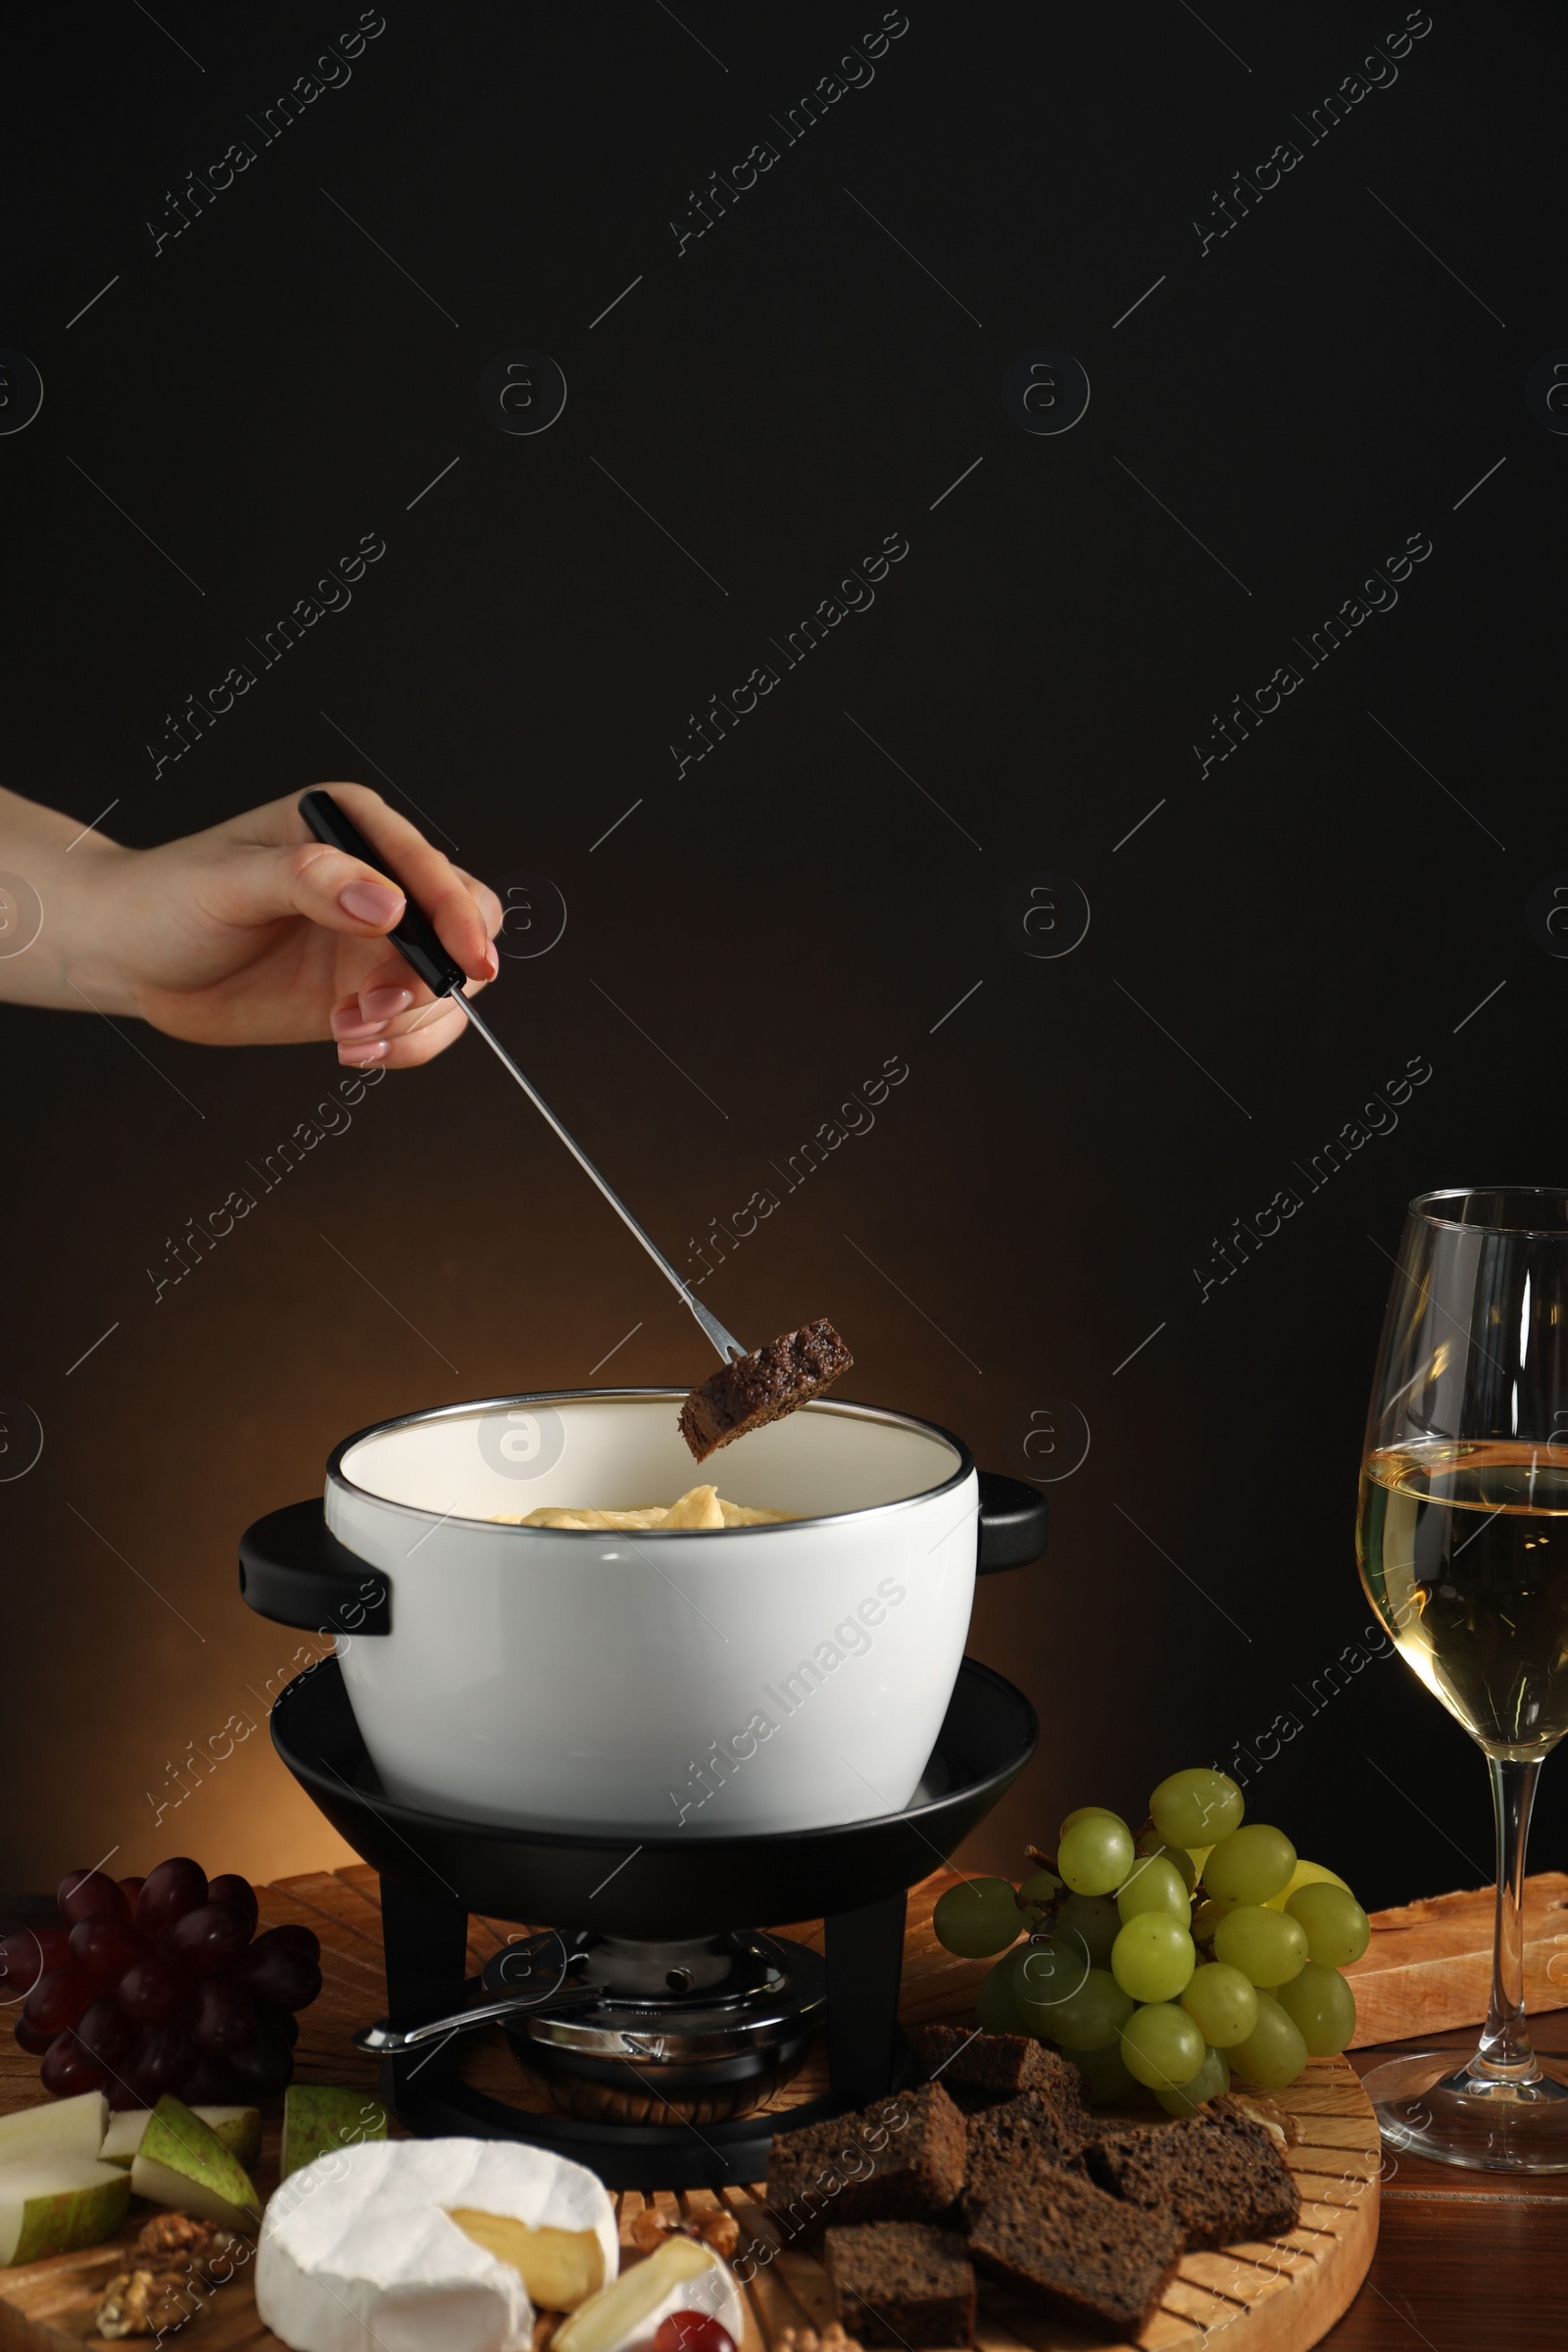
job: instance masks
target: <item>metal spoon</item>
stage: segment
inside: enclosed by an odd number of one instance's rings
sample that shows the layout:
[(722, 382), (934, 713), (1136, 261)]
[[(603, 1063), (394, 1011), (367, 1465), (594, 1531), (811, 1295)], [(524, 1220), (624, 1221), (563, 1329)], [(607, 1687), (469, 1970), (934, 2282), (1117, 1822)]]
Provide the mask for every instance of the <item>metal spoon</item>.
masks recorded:
[[(696, 1297), (522, 1071), (465, 993), (466, 976), (444, 948), (434, 928), (389, 867), (328, 792), (317, 788), (302, 795), (299, 811), (316, 838), (367, 864), (403, 892), (406, 902), (404, 917), (389, 935), (391, 943), (432, 993), (456, 1004), (673, 1287), (725, 1364), (750, 1352)], [(492, 2012), (469, 2012), (474, 2021)]]

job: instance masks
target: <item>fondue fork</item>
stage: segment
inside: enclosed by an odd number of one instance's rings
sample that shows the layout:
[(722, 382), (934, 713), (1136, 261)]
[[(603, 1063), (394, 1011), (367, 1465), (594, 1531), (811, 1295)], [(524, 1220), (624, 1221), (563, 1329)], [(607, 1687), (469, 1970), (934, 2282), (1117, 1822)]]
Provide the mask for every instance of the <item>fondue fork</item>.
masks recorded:
[[(537, 2008), (548, 1999), (557, 2006), (591, 2007), (602, 1997), (598, 1988), (590, 1985), (561, 1985), (547, 1993), (529, 1992), (507, 1996), (473, 2008), (402, 2029), (384, 2020), (354, 2032), (353, 2044), (364, 2054), (382, 2057), (406, 2054), (432, 2042), (446, 2041), (457, 2034), (489, 2025)], [(644, 2049), (637, 2054), (660, 2055), (660, 2051)]]
[(750, 1352), (697, 1298), (517, 1064), (465, 992), (466, 976), (445, 949), (430, 921), (333, 797), (322, 788), (305, 792), (299, 803), (300, 813), (317, 839), (367, 864), (404, 893), (406, 912), (389, 935), (391, 944), (437, 998), (446, 997), (456, 1004), (681, 1298), (725, 1364)]

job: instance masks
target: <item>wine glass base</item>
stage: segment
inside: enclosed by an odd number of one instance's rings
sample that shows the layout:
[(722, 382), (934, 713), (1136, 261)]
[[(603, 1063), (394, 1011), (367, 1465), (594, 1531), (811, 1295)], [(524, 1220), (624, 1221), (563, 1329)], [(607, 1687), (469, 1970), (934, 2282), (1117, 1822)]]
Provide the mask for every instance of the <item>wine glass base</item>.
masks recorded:
[(1568, 2172), (1568, 2069), (1558, 2060), (1543, 2060), (1543, 2080), (1528, 2084), (1483, 2080), (1454, 2065), (1452, 2050), (1400, 2057), (1370, 2071), (1361, 2082), (1373, 2105), (1385, 2145), (1394, 2151), (1468, 2168), (1525, 2174)]

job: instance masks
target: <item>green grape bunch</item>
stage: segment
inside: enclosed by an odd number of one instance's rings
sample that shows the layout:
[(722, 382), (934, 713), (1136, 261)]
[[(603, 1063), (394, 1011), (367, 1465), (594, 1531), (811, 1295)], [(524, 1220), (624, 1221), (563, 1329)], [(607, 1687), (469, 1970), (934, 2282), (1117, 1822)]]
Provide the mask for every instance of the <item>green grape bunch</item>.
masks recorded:
[(1281, 1829), (1246, 1819), (1241, 1788), (1216, 1769), (1191, 1768), (1172, 1773), (1153, 1789), (1141, 1828), (1104, 1806), (1079, 1806), (1061, 1820), (1054, 1853), (1027, 1848), (1032, 1869), (1017, 1886), (999, 1877), (962, 1880), (938, 1898), (933, 1923), (939, 1943), (959, 1958), (993, 1962), (975, 1997), (980, 2030), (1051, 2042), (1078, 2067), (1088, 2100), (1099, 2107), (1155, 2103), (1174, 2116), (1190, 2115), (1238, 2082), (1268, 2090), (1285, 2088), (1315, 2059), (1342, 2053), (1355, 2033), (1355, 2000), (1343, 1972), (1367, 1950), (1371, 1925), (1349, 1887), (1328, 1867), (1303, 1859)]

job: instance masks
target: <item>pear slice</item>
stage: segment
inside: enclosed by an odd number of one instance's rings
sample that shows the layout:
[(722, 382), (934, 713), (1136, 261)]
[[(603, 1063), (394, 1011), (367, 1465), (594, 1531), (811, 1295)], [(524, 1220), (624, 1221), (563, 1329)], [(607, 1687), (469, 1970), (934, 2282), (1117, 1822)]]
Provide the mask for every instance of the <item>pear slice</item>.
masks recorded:
[(569, 2230), (548, 2226), (535, 2228), (513, 2216), (461, 2207), (447, 2209), (449, 2217), (466, 2235), (519, 2273), (530, 2300), (539, 2310), (572, 2312), (604, 2286), (605, 2260), (596, 2230)]
[(0, 2165), (0, 2266), (25, 2263), (89, 2246), (114, 2235), (122, 2225), (131, 2188), (124, 2171), (79, 2154), (46, 2152)]
[(728, 2276), (710, 2249), (685, 2234), (673, 2234), (645, 2260), (620, 2273), (616, 2279), (592, 2296), (558, 2329), (552, 2339), (552, 2352), (621, 2352), (621, 2348), (638, 2345), (654, 2331), (650, 2324), (685, 2282), (712, 2270)]
[(330, 2085), (291, 2082), (285, 2093), (280, 2178), (285, 2178), (328, 2152), (369, 2141), (385, 2140), (388, 2135), (388, 2112), (376, 2098), (362, 2090)]
[(195, 2105), (191, 2111), (212, 2129), (221, 2143), (234, 2157), (248, 2173), (260, 2153), (262, 2137), (262, 2121), (259, 2108), (253, 2105), (232, 2104), (228, 2105)]
[(121, 2167), (127, 2172), (138, 2149), (152, 2110), (132, 2108), (111, 2114), (99, 2153), (101, 2162)]
[[(254, 2163), (261, 2147), (261, 2120), (259, 2108), (243, 2105), (194, 2105), (190, 2111), (212, 2129), (224, 2147), (247, 2169)], [(129, 2168), (144, 2136), (151, 2111), (147, 2109), (126, 2109), (112, 2114), (99, 2155), (102, 2161)]]
[(98, 2158), (110, 2120), (107, 2100), (99, 2090), (51, 2101), (0, 2117), (0, 2166), (47, 2154)]
[(214, 2131), (173, 2094), (165, 2093), (151, 2114), (130, 2167), (130, 2185), (134, 2193), (155, 2203), (185, 2211), (240, 2232), (253, 2232), (260, 2222), (262, 2200), (246, 2171)]

